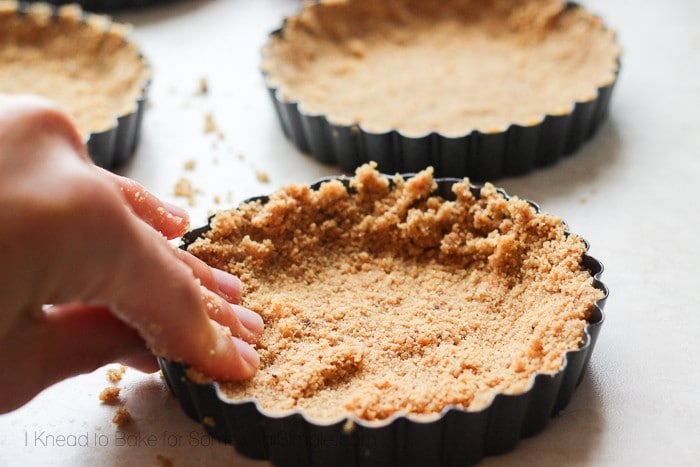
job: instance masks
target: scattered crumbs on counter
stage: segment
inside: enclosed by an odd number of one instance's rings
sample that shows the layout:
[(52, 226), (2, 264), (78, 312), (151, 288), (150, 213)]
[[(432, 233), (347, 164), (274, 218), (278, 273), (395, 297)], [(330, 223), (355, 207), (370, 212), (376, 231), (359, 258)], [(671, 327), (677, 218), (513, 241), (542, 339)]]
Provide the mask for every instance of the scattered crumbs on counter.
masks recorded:
[(207, 95), (209, 92), (209, 85), (207, 77), (201, 77), (199, 83), (199, 94), (202, 95)]
[(196, 202), (195, 201), (195, 195), (202, 192), (200, 190), (195, 188), (190, 180), (182, 176), (176, 183), (174, 187), (174, 192), (175, 196), (187, 199), (189, 206), (194, 206)]
[(117, 368), (110, 368), (106, 370), (106, 375), (108, 380), (113, 383), (117, 383), (121, 381), (122, 377), (127, 369), (125, 365), (121, 365)]
[(184, 166), (184, 170), (189, 171), (191, 171), (195, 169), (196, 165), (196, 161), (193, 159), (189, 159), (185, 161)]
[(265, 172), (257, 169), (255, 174), (257, 179), (260, 183), (269, 183), (270, 181), (269, 175)]
[(121, 388), (116, 386), (109, 386), (102, 390), (99, 395), (99, 399), (103, 404), (110, 405), (117, 405), (120, 401), (120, 397), (119, 399)]
[(221, 131), (213, 117), (213, 116), (209, 111), (205, 115), (204, 134), (214, 133), (222, 141), (225, 137), (224, 133)]
[(120, 407), (115, 410), (114, 415), (111, 421), (116, 425), (121, 427), (130, 424), (133, 420), (133, 419), (129, 411), (124, 407)]
[(213, 133), (217, 132), (218, 129), (215, 121), (211, 113), (206, 113), (205, 116), (204, 133)]

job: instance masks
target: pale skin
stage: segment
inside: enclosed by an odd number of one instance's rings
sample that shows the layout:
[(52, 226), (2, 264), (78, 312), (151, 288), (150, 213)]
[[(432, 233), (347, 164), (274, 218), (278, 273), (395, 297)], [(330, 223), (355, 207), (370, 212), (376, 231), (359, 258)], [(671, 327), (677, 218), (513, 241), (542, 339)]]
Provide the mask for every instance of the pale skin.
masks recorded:
[(253, 346), (262, 333), (263, 321), (257, 314), (240, 306), (242, 283), (235, 277), (210, 267), (166, 240), (179, 237), (189, 226), (185, 211), (159, 200), (135, 182), (92, 165), (82, 140), (69, 118), (46, 100), (29, 96), (0, 96), (0, 414), (25, 404), (46, 387), (74, 375), (90, 372), (109, 362), (121, 362), (144, 371), (157, 371), (154, 354), (182, 362), (215, 379), (234, 381), (252, 377), (260, 361)]

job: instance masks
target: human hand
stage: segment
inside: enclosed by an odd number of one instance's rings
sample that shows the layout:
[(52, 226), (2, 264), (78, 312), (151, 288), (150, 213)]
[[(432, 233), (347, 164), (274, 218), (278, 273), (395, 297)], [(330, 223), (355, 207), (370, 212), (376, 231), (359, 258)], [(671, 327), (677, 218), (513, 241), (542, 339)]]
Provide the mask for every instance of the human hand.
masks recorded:
[(220, 380), (241, 380), (253, 376), (260, 361), (253, 347), (264, 327), (260, 316), (240, 306), (242, 285), (236, 277), (212, 268), (166, 241), (182, 234), (187, 229), (187, 213), (156, 198), (134, 182), (98, 168), (90, 162), (79, 134), (66, 116), (46, 100), (29, 96), (0, 97), (0, 414), (23, 405), (45, 387), (70, 376), (91, 371), (115, 360), (150, 372), (158, 369), (153, 354), (184, 362), (207, 375)]

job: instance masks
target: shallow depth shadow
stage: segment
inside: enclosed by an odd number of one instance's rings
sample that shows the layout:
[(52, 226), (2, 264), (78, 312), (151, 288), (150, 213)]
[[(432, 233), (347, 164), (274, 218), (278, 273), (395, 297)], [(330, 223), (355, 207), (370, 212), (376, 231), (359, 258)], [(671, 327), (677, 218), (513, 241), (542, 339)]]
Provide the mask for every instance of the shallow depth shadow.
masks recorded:
[(213, 2), (213, 0), (165, 0), (152, 5), (143, 7), (126, 9), (121, 11), (114, 11), (109, 14), (117, 21), (128, 23), (136, 27), (168, 21), (174, 18), (187, 15), (198, 9), (202, 8)]
[(550, 420), (543, 431), (529, 438), (521, 440), (513, 451), (499, 456), (487, 457), (480, 465), (491, 467), (521, 465), (554, 466), (569, 465), (583, 465), (591, 463), (591, 454), (596, 450), (605, 427), (605, 420), (602, 410), (601, 389), (592, 374), (590, 365), (582, 383), (576, 390), (568, 407)]
[(208, 435), (200, 424), (188, 418), (162, 378), (154, 375), (147, 376), (123, 389), (123, 400), (133, 418), (133, 422), (117, 429), (113, 439), (121, 439), (122, 447), (113, 449), (110, 454), (100, 458), (102, 465), (109, 467), (120, 467), (124, 465), (158, 465), (158, 455), (170, 459), (174, 465), (240, 466), (265, 467), (271, 465), (266, 462), (250, 460), (237, 453), (233, 446), (218, 442)]
[(620, 155), (623, 144), (618, 127), (613, 116), (609, 116), (601, 125), (597, 133), (578, 150), (574, 153), (563, 157), (550, 166), (537, 168), (533, 172), (520, 176), (501, 179), (494, 181), (495, 185), (505, 188), (509, 194), (528, 198), (540, 204), (544, 204), (547, 200), (567, 197), (578, 191), (580, 187), (594, 185), (601, 175), (620, 162)]

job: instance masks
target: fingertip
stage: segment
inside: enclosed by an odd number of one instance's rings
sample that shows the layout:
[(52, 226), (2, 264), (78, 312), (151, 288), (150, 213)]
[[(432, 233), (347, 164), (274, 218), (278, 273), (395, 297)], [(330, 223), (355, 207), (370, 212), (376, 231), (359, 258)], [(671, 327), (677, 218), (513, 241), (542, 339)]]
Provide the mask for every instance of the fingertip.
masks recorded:
[(260, 359), (259, 355), (253, 347), (241, 339), (236, 337), (231, 337), (232, 341), (241, 358), (245, 361), (248, 373), (250, 373), (249, 376), (245, 376), (246, 378), (254, 375), (258, 367), (259, 367)]
[(255, 375), (261, 360), (253, 347), (240, 338), (233, 336), (226, 332), (225, 328), (217, 326), (215, 342), (210, 349), (202, 348), (190, 355), (190, 357), (176, 358), (175, 361), (181, 361), (192, 366), (198, 372), (205, 377), (220, 381), (240, 381), (248, 379)]
[(257, 313), (242, 306), (233, 304), (235, 305), (231, 305), (237, 317), (246, 329), (259, 338), (263, 331), (264, 327), (264, 323), (262, 317)]
[(186, 210), (176, 205), (166, 201), (160, 200), (162, 205), (168, 213), (177, 218), (184, 220), (187, 223), (189, 216)]
[(102, 175), (110, 178), (123, 194), (124, 198), (136, 215), (167, 238), (171, 239), (181, 236), (189, 226), (189, 215), (184, 209), (160, 199), (147, 190), (139, 183), (127, 177), (121, 176), (101, 168), (96, 168)]
[(243, 286), (239, 278), (225, 271), (211, 267), (211, 272), (215, 282), (219, 290), (226, 300), (233, 303), (239, 303), (241, 299)]

